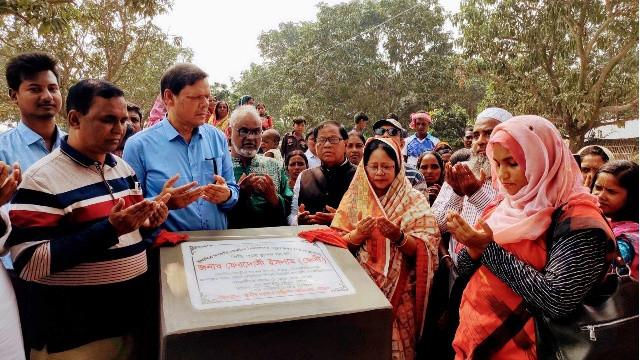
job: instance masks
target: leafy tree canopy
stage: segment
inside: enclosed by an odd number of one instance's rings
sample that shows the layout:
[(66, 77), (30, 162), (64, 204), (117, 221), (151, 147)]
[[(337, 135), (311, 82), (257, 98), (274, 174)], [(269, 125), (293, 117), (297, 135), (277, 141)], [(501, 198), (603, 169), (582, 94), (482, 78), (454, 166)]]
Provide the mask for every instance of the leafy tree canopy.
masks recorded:
[(462, 0), (460, 13), (455, 16), (455, 22), (463, 34), (458, 43), (463, 50), (465, 63), (460, 70), (470, 77), (476, 76), (490, 83), (482, 106), (497, 105), (508, 109), (515, 114), (529, 113), (541, 115), (553, 121), (571, 142), (574, 150), (582, 146), (585, 133), (595, 127), (608, 124), (623, 124), (626, 120), (638, 118), (638, 2), (634, 0), (501, 0)]

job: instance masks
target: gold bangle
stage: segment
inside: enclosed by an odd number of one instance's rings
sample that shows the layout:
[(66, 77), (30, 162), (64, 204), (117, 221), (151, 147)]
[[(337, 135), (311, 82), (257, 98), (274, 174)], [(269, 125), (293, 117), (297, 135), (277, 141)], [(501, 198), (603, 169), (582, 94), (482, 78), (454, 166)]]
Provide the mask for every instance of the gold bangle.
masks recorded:
[(347, 237), (346, 241), (350, 244), (354, 246), (360, 246), (360, 245), (355, 243), (351, 241), (351, 232), (349, 232), (348, 234), (347, 232)]
[(399, 248), (403, 246), (407, 243), (408, 239), (407, 235), (406, 237), (404, 233), (405, 232), (401, 232), (401, 237), (398, 241), (393, 243), (393, 244)]

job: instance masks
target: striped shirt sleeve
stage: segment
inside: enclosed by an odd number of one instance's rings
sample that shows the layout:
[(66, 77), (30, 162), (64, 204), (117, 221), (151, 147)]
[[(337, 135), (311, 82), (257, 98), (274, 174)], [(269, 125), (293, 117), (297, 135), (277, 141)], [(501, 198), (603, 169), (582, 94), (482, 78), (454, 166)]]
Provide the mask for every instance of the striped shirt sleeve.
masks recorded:
[(71, 268), (118, 243), (118, 239), (115, 229), (107, 219), (99, 220), (88, 226), (71, 230), (69, 226), (64, 226), (65, 210), (56, 197), (47, 187), (35, 180), (30, 176), (25, 176), (10, 206), (10, 217), (13, 229), (6, 243), (10, 248), (16, 270), (25, 281), (36, 281), (51, 274)]
[(482, 255), (481, 263), (485, 266), (503, 281), (529, 304), (553, 318), (558, 318), (570, 314), (584, 298), (592, 287), (600, 280), (599, 275), (603, 268), (605, 260), (605, 234), (599, 229), (584, 229), (567, 234), (559, 238), (554, 239), (549, 254), (547, 264), (541, 272), (524, 263), (495, 243), (491, 243)]
[(446, 216), (448, 209), (460, 213), (462, 209), (463, 201), (463, 197), (455, 193), (450, 185), (446, 182), (444, 182), (438, 195), (431, 207), (439, 228), (440, 232), (448, 232), (448, 228), (446, 224)]

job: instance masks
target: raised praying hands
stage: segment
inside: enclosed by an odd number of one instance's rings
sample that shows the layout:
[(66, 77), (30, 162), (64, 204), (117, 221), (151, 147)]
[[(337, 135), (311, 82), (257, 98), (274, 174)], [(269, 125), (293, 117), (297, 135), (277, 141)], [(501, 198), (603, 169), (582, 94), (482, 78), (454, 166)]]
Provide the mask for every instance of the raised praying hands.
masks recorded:
[(223, 177), (218, 175), (213, 175), (214, 183), (203, 186), (203, 191), (202, 198), (214, 204), (219, 204), (224, 202), (228, 200), (231, 195), (231, 191), (228, 187), (226, 181)]
[(325, 206), (328, 212), (326, 213), (322, 212), (318, 212), (312, 215), (309, 211), (305, 210), (304, 204), (301, 204), (299, 208), (298, 215), (298, 224), (301, 225), (319, 224), (320, 225), (330, 225), (334, 217), (337, 210), (328, 205)]
[(4, 205), (10, 201), (15, 193), (22, 179), (21, 169), (17, 161), (13, 166), (13, 172), (11, 167), (0, 160), (0, 205)]
[(483, 230), (477, 230), (468, 224), (457, 212), (449, 210), (446, 216), (447, 225), (450, 232), (458, 241), (467, 247), (467, 250), (470, 256), (474, 260), (478, 260), (486, 248), (493, 240), (493, 232), (487, 223), (482, 219), (478, 217), (478, 222), (481, 226)]
[(161, 192), (154, 200), (156, 201), (162, 198), (167, 193), (172, 194), (167, 204), (169, 210), (182, 209), (198, 199), (204, 194), (204, 187), (196, 187), (198, 183), (194, 181), (179, 187), (174, 188), (173, 186), (179, 178), (179, 174), (176, 174), (164, 184)]
[(460, 196), (472, 196), (482, 185), (486, 179), (486, 175), (482, 169), (479, 178), (476, 177), (467, 164), (463, 164), (459, 163), (452, 167), (448, 162), (445, 166), (445, 180), (452, 188), (454, 192)]

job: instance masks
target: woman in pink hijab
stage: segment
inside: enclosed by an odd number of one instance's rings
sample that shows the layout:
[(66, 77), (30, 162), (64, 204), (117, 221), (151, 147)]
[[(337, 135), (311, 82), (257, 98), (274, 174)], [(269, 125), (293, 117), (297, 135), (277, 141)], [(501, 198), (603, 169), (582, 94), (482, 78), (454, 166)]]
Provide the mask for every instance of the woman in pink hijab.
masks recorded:
[(536, 337), (532, 313), (542, 313), (553, 318), (563, 317), (574, 311), (588, 293), (602, 278), (613, 256), (613, 235), (597, 206), (597, 199), (584, 187), (580, 170), (556, 128), (547, 119), (531, 115), (514, 117), (495, 127), (487, 148), (487, 154), (491, 160), (493, 184), (500, 191), (497, 200), (486, 209), (475, 228), (466, 223), (457, 213), (451, 212), (447, 215), (448, 226), (452, 234), (466, 247), (458, 256), (458, 274), (471, 278), (463, 294), (460, 309), (460, 323), (453, 344), (457, 359), (477, 358), (524, 359), (536, 359)]

